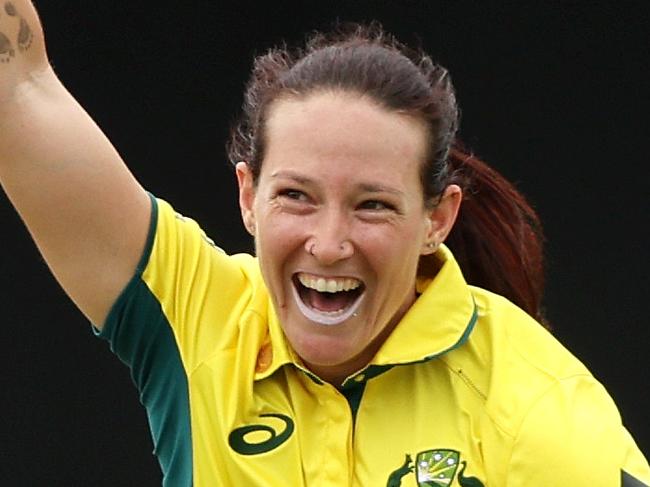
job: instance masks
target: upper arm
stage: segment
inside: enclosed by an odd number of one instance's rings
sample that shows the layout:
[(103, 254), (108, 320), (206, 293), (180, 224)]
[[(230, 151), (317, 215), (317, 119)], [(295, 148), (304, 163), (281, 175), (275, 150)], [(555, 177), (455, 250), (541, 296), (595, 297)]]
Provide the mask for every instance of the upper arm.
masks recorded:
[(533, 405), (523, 421), (516, 439), (508, 469), (507, 485), (525, 485), (529, 486), (566, 485), (590, 487), (594, 485), (613, 486), (627, 486), (623, 481), (624, 475), (630, 475), (640, 481), (649, 482), (650, 473), (646, 461), (622, 425), (618, 411), (613, 401), (601, 385), (590, 376), (579, 376), (558, 382), (553, 386)]
[(16, 16), (0, 15), (0, 33), (17, 43), (14, 20), (20, 16), (29, 26), (33, 36), (30, 46), (21, 50), (17, 44), (12, 57), (0, 65), (0, 182), (22, 218), (53, 273), (69, 295), (86, 315), (97, 325), (102, 325), (111, 305), (134, 271), (145, 243), (150, 213), (150, 199), (126, 167), (117, 152), (98, 127), (62, 85), (47, 62), (38, 20), (29, 2), (14, 1)]

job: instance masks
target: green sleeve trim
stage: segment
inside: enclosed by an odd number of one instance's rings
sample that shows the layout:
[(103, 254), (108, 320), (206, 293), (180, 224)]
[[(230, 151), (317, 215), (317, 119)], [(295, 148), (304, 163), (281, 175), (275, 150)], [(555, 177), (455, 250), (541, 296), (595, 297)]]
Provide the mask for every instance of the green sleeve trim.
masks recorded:
[[(158, 218), (158, 204), (156, 198), (150, 193), (148, 193), (151, 203), (151, 210), (148, 234), (143, 251), (133, 276), (122, 291), (115, 302), (110, 309), (103, 328), (105, 328), (111, 322), (115, 320), (115, 316), (126, 296), (130, 294), (135, 286), (137, 286), (150, 258), (156, 234)], [(102, 337), (104, 335), (97, 327), (93, 326), (92, 329), (95, 335)]]
[(623, 470), (621, 470), (621, 487), (649, 487), (637, 479)]
[(152, 250), (157, 228), (159, 208), (158, 207), (158, 203), (155, 197), (151, 193), (147, 193), (151, 201), (151, 211), (150, 220), (147, 238), (143, 252), (137, 266), (135, 275), (139, 277), (143, 272), (149, 260)]
[(193, 482), (191, 433), (188, 383), (181, 357), (171, 326), (158, 300), (141, 278), (150, 256), (156, 231), (157, 205), (152, 196), (152, 213), (150, 230), (145, 249), (135, 274), (112, 308), (102, 330), (96, 334), (109, 342), (111, 350), (130, 368), (132, 379), (140, 394), (140, 400), (146, 409), (155, 452), (161, 467), (164, 487), (191, 487)]

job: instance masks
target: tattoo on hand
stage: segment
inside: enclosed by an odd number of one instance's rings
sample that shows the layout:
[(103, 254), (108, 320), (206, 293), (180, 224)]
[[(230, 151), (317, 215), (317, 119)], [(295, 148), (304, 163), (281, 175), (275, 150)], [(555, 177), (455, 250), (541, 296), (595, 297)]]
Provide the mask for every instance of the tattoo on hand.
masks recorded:
[[(13, 35), (6, 30), (4, 32), (0, 31), (0, 63), (8, 63), (17, 54), (13, 43), (10, 37), (14, 37), (19, 51), (23, 52), (29, 49), (32, 45), (33, 35), (32, 31), (25, 19), (20, 15), (11, 0), (4, 3), (4, 12), (10, 17), (15, 18), (18, 22), (18, 30)], [(11, 26), (1, 26), (5, 29)], [(9, 34), (8, 36), (5, 32)]]

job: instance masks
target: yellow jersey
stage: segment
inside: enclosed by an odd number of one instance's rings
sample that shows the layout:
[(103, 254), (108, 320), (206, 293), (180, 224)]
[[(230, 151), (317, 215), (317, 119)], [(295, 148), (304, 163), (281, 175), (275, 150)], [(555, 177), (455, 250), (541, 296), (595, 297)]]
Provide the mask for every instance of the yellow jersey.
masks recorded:
[(304, 367), (284, 337), (254, 256), (225, 254), (208, 239), (195, 222), (179, 215), (163, 200), (154, 200), (150, 238), (136, 273), (114, 305), (100, 335), (108, 340), (112, 349), (130, 368), (148, 415), (155, 448), (164, 475), (163, 485), (171, 487), (258, 486), (300, 487), (396, 486), (612, 486), (637, 487), (650, 485), (650, 467), (624, 427), (611, 397), (589, 371), (539, 324), (507, 300), (488, 291), (467, 285), (450, 251), (443, 246), (436, 255), (440, 269), (431, 278), (419, 277), (417, 284), (419, 297), (368, 365), (346, 379), (340, 389), (325, 383)]

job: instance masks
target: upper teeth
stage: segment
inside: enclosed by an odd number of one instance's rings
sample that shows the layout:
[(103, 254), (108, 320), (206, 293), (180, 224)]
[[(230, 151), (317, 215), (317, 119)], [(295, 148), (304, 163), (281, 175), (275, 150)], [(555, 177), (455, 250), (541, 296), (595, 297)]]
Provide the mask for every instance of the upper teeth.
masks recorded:
[(301, 273), (297, 276), (301, 284), (306, 287), (321, 292), (327, 292), (331, 293), (352, 290), (357, 288), (362, 284), (359, 280), (352, 278), (327, 278), (312, 276)]

